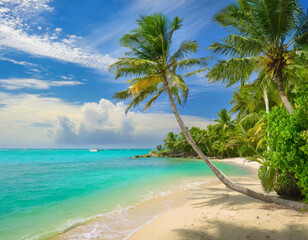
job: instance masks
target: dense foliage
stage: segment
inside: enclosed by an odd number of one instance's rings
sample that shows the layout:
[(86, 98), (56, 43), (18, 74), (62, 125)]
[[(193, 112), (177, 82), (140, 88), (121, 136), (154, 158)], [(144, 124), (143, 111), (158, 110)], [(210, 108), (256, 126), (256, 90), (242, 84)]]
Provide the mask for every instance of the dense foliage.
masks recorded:
[[(207, 129), (201, 129), (197, 127), (192, 127), (189, 131), (194, 140), (200, 149), (208, 156), (219, 158), (243, 156), (253, 156), (264, 151), (264, 145), (259, 143), (264, 139), (263, 132), (258, 130), (263, 127), (262, 126), (263, 113), (251, 113), (246, 115), (239, 119), (231, 120), (230, 114), (228, 114), (226, 109), (222, 109), (218, 114), (218, 119), (215, 120), (216, 124), (207, 126)], [(196, 154), (186, 140), (182, 133), (176, 134), (171, 131), (163, 142), (164, 144), (158, 146), (156, 150), (153, 151), (156, 155), (161, 156), (196, 157)]]
[(250, 81), (253, 73), (258, 74), (260, 79), (265, 81), (258, 81), (259, 88), (267, 89), (269, 84), (274, 84), (279, 93), (282, 102), (290, 113), (293, 114), (293, 109), (285, 92), (286, 87), (301, 80), (299, 74), (304, 67), (296, 62), (299, 55), (307, 55), (307, 29), (308, 31), (307, 17), (297, 0), (238, 0), (237, 3), (231, 4), (223, 9), (215, 15), (214, 20), (228, 31), (229, 34), (219, 41), (212, 44), (209, 48), (214, 54), (224, 54), (228, 59), (219, 60), (210, 71), (208, 75), (209, 82), (221, 81), (229, 86), (238, 82), (245, 84)]
[[(268, 123), (268, 140), (270, 151), (265, 156), (265, 166), (272, 171), (272, 176), (273, 180), (271, 182), (272, 186), (279, 195), (286, 196), (300, 197), (304, 195), (308, 201), (308, 147), (307, 140), (308, 118), (308, 91), (304, 91), (301, 95), (295, 102), (295, 110), (293, 115), (288, 114), (285, 108), (280, 106), (273, 109), (267, 117)], [(265, 167), (260, 169), (261, 179), (264, 174)]]

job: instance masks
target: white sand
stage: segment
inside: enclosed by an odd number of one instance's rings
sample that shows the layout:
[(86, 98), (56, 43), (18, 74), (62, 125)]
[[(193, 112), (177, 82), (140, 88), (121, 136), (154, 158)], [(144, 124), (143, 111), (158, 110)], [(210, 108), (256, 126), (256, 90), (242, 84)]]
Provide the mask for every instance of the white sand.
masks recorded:
[[(215, 186), (202, 185), (196, 189), (189, 190), (188, 195), (177, 196), (186, 198), (181, 200), (184, 204), (173, 208), (157, 217), (154, 221), (144, 227), (131, 236), (130, 240), (151, 240), (166, 239), (170, 240), (177, 239), (182, 240), (186, 239), (229, 240), (259, 240), (263, 239), (292, 240), (308, 240), (308, 213), (304, 213), (292, 210), (273, 204), (264, 203), (228, 189), (222, 184), (217, 182)], [(258, 191), (262, 191), (259, 180), (255, 177), (249, 179), (239, 178), (235, 180), (248, 187)], [(252, 168), (256, 172), (259, 164), (244, 162), (242, 158), (222, 160), (231, 163), (244, 165)]]
[[(259, 240), (266, 239), (289, 240), (308, 240), (308, 213), (304, 213), (292, 210), (273, 204), (268, 204), (246, 196), (228, 189), (215, 178), (205, 178), (205, 183), (198, 185), (192, 184), (190, 189), (185, 190), (176, 188), (173, 194), (152, 199), (128, 211), (127, 214), (132, 217), (135, 222), (143, 219), (147, 212), (155, 212), (155, 209), (164, 209), (162, 213), (144, 226), (139, 226), (133, 234), (130, 234), (130, 240), (171, 240), (175, 239), (184, 240), (196, 240), (200, 239), (213, 240)], [(109, 224), (113, 225), (114, 219), (98, 218), (70, 230), (53, 238), (54, 240), (75, 239), (123, 239), (123, 237), (110, 236), (110, 232), (102, 231), (94, 237), (86, 237), (93, 231), (97, 232), (97, 228)], [(241, 158), (217, 160), (227, 162), (231, 164), (238, 164), (245, 167), (253, 173), (250, 177), (232, 177), (234, 181), (244, 185), (254, 190), (262, 192), (260, 182), (257, 177), (257, 170), (260, 164), (253, 162), (248, 162)], [(116, 224), (116, 230), (124, 231), (126, 224)], [(164, 206), (168, 204), (168, 209)]]

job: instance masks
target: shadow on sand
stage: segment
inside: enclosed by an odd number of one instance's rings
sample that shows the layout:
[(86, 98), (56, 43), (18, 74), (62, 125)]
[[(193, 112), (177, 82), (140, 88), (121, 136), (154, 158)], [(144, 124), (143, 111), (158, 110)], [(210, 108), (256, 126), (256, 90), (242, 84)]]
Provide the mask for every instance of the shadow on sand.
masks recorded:
[[(215, 219), (205, 220), (201, 229), (177, 229), (173, 230), (180, 236), (176, 239), (184, 240), (261, 240), (265, 239), (276, 240), (308, 240), (308, 229), (305, 229), (305, 225), (301, 224), (301, 222), (293, 222), (284, 226), (279, 231), (265, 228), (257, 228), (251, 227), (255, 223), (251, 222), (250, 226), (237, 224), (230, 219), (228, 222), (220, 220), (213, 216)], [(241, 208), (245, 205), (257, 202), (263, 203), (259, 207), (260, 210), (267, 210), (271, 211), (283, 209), (288, 209), (285, 207), (274, 204), (268, 204), (241, 194), (232, 194), (233, 191), (229, 189), (225, 189), (210, 187), (208, 193), (201, 193), (202, 189), (195, 191), (189, 199), (192, 200), (198, 200), (192, 204), (194, 208), (202, 208), (210, 210), (210, 207), (220, 205), (224, 209), (231, 211), (242, 209)], [(303, 215), (295, 210), (292, 214), (299, 216)], [(268, 223), (271, 224), (270, 217)], [(257, 220), (255, 224), (258, 224)], [(269, 211), (268, 215), (270, 215)]]
[[(274, 240), (308, 240), (308, 231), (298, 231), (299, 224), (292, 224), (288, 225), (283, 229), (279, 231), (264, 229), (261, 230), (259, 229), (243, 227), (235, 225), (235, 224), (217, 221), (211, 221), (207, 223), (204, 231), (199, 230), (187, 229), (178, 229), (174, 230), (178, 235), (180, 240), (261, 240), (265, 239)], [(210, 233), (205, 229), (210, 229), (215, 228), (216, 229), (215, 233)]]

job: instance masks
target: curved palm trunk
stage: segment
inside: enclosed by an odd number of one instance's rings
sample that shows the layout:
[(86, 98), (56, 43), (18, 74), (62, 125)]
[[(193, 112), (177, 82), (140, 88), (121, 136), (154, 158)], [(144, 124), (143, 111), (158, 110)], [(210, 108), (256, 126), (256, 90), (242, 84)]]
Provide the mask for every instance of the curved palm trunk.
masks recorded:
[(286, 95), (285, 96), (283, 85), (282, 73), (281, 70), (279, 74), (279, 71), (276, 76), (276, 80), (278, 85), (278, 89), (279, 91), (280, 97), (284, 105), (287, 109), (290, 114), (292, 115), (293, 113), (293, 109)]
[(168, 85), (168, 81), (166, 76), (164, 76), (164, 85), (169, 98), (170, 104), (179, 125), (188, 142), (192, 147), (201, 159), (203, 159), (208, 166), (220, 181), (226, 185), (229, 188), (236, 191), (248, 196), (270, 203), (274, 203), (287, 206), (291, 208), (298, 209), (308, 209), (308, 206), (305, 204), (282, 199), (277, 197), (271, 196), (256, 192), (240, 185), (235, 183), (222, 173), (203, 153), (195, 143), (186, 127), (179, 114), (175, 103)]

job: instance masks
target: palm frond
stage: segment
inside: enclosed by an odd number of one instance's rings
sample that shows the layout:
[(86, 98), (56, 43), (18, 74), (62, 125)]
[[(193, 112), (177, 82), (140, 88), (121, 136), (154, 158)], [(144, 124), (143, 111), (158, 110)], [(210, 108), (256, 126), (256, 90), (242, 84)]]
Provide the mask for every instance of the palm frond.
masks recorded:
[(180, 19), (179, 17), (175, 17), (171, 23), (170, 24), (171, 29), (170, 30), (169, 39), (169, 43), (171, 43), (172, 37), (174, 32), (179, 29), (184, 25), (182, 24), (181, 24), (183, 20), (183, 18)]
[(157, 69), (157, 65), (155, 62), (148, 60), (144, 59), (132, 58), (119, 58), (119, 61), (118, 61), (113, 64), (109, 66), (109, 70), (115, 72), (115, 77), (116, 79), (121, 77), (134, 76), (140, 76), (145, 75), (149, 73), (149, 71), (154, 71)]
[(239, 81), (243, 84), (247, 82), (252, 73), (260, 70), (261, 66), (261, 57), (247, 57), (245, 58), (234, 58), (227, 60), (221, 60), (217, 62), (209, 72), (207, 76), (209, 83), (220, 81), (228, 86), (232, 85)]
[(143, 111), (145, 111), (151, 107), (152, 105), (164, 91), (164, 88), (161, 88), (154, 97), (151, 98), (149, 102), (147, 102), (147, 103), (143, 109)]
[(207, 60), (212, 59), (211, 57), (205, 57), (201, 58), (195, 58), (182, 60), (178, 62), (173, 64), (173, 66), (176, 66), (181, 69), (190, 68), (196, 66), (207, 66)]
[(232, 57), (239, 57), (256, 56), (260, 55), (260, 54), (264, 48), (264, 43), (260, 40), (242, 36), (238, 35), (230, 34), (229, 36), (222, 40), (222, 42), (215, 42), (208, 47), (207, 49), (211, 50), (214, 54), (221, 54), (228, 55)]
[(140, 80), (129, 87), (131, 93), (135, 95), (137, 95), (148, 90), (150, 88), (157, 85), (162, 82), (162, 77), (158, 75), (154, 76), (147, 76), (140, 79)]
[(278, 47), (280, 43), (280, 39), (288, 37), (292, 31), (296, 28), (298, 14), (300, 14), (301, 10), (296, 0), (265, 0), (259, 1), (255, 0), (252, 1), (253, 7), (256, 16), (255, 21), (261, 34), (267, 36), (271, 41), (275, 42), (276, 46)]
[(202, 73), (206, 71), (209, 71), (211, 69), (209, 68), (205, 68), (201, 69), (188, 73), (182, 76), (184, 77), (188, 77), (196, 75), (200, 75)]
[(305, 14), (305, 12), (300, 13), (298, 17), (298, 22), (297, 29), (294, 35), (294, 40), (296, 48), (297, 48), (301, 49), (306, 48), (306, 51), (304, 52), (308, 52), (307, 50), (308, 46), (308, 10)]
[(238, 34), (239, 33), (242, 35), (247, 36), (252, 35), (256, 37), (261, 37), (261, 39), (264, 38), (260, 36), (259, 32), (254, 23), (254, 16), (252, 13), (251, 5), (248, 0), (241, 1), (243, 0), (239, 1), (238, 0), (238, 4), (231, 4), (226, 7), (214, 16), (214, 20), (221, 25), (226, 28), (231, 32)]
[(199, 46), (199, 44), (195, 41), (186, 40), (181, 43), (179, 49), (170, 57), (170, 61), (172, 62), (176, 62), (177, 61), (185, 58), (186, 56), (196, 52), (198, 50)]
[[(181, 94), (181, 98), (182, 97), (184, 101), (183, 100), (183, 105), (185, 105), (188, 97), (189, 92), (189, 88), (187, 86), (185, 82), (181, 76), (176, 74), (172, 74), (171, 77), (171, 87), (176, 87), (176, 89), (180, 90)], [(179, 104), (182, 105), (182, 102), (178, 100)]]
[(125, 100), (128, 99), (132, 97), (132, 94), (129, 89), (126, 90), (118, 92), (113, 95), (113, 98), (121, 100)]

